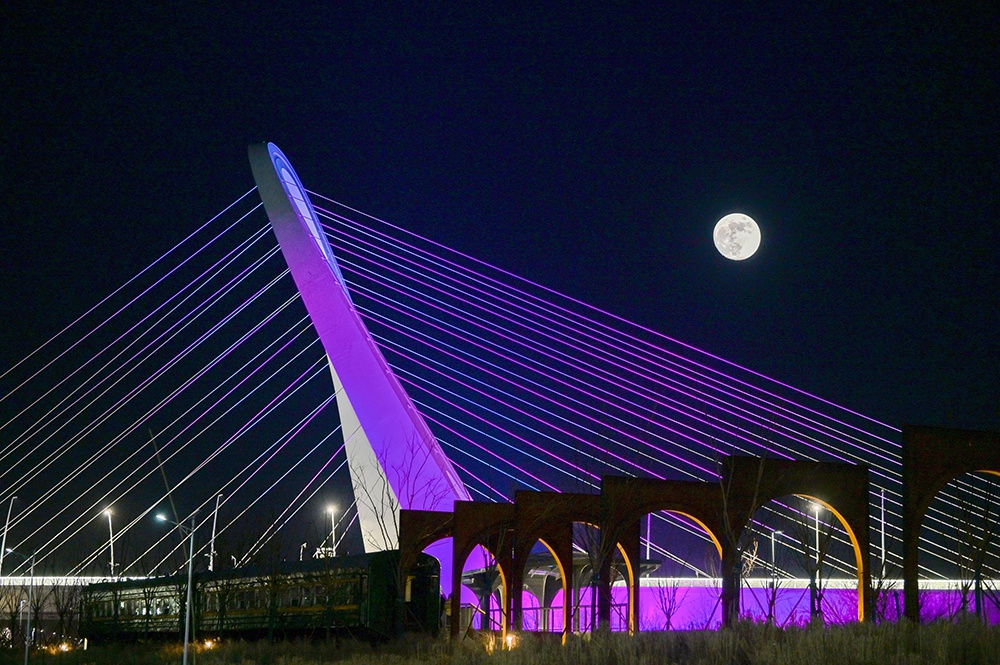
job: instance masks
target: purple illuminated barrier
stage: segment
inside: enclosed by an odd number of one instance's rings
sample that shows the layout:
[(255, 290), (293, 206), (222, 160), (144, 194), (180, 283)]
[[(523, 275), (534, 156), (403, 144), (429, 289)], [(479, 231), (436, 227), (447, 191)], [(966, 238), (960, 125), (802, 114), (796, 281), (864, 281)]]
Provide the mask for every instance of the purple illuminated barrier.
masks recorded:
[(398, 509), (452, 510), (454, 500), (470, 500), (469, 493), (416, 408), (389, 367), (357, 313), (326, 237), (305, 191), (285, 155), (273, 144), (251, 145), (248, 150), (251, 167), (267, 214), (298, 290), (329, 359), (366, 550), (370, 551), (397, 546)]
[[(695, 586), (683, 585), (671, 588), (642, 587), (640, 591), (640, 631), (675, 630), (699, 630), (720, 628), (722, 621), (718, 587), (703, 584)], [(779, 588), (774, 597), (774, 609), (769, 608), (770, 590), (760, 587), (741, 589), (742, 619), (764, 623), (770, 615), (774, 623), (781, 627), (804, 626), (810, 624), (809, 591), (803, 588)], [(964, 606), (961, 592), (953, 590), (925, 590), (921, 592), (923, 621), (956, 620), (974, 615), (974, 606), (967, 597)], [(559, 590), (549, 608), (541, 608), (537, 599), (525, 590), (522, 597), (525, 630), (559, 633), (562, 629), (563, 592)], [(823, 590), (823, 623), (835, 625), (857, 622), (857, 592), (849, 589), (831, 588)], [(881, 621), (896, 622), (902, 620), (902, 590), (884, 591), (879, 600), (879, 613)], [(624, 587), (613, 587), (612, 594), (611, 630), (620, 632), (627, 631), (627, 594)], [(593, 625), (593, 607), (590, 588), (580, 589), (579, 600), (573, 604), (578, 610), (579, 617), (576, 629), (590, 630)], [(991, 625), (1000, 624), (1000, 608), (987, 602), (983, 608), (983, 621)], [(480, 602), (471, 590), (463, 587), (462, 604), (476, 607)], [(494, 629), (501, 624), (498, 604), (493, 602), (490, 620)], [(485, 629), (483, 615), (473, 618), (472, 628)]]

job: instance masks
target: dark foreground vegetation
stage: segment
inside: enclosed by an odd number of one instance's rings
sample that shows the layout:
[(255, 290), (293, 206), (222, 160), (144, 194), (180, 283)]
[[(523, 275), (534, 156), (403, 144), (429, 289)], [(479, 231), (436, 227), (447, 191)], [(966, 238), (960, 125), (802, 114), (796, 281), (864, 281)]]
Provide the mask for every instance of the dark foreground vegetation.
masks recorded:
[[(321, 642), (270, 643), (235, 642), (199, 648), (190, 658), (192, 665), (314, 665), (329, 663), (358, 664), (441, 665), (593, 665), (642, 663), (652, 665), (755, 665), (759, 664), (810, 665), (829, 663), (839, 665), (900, 665), (904, 664), (995, 665), (1000, 662), (1000, 628), (968, 622), (917, 626), (905, 623), (878, 626), (868, 625), (798, 629), (780, 629), (758, 624), (742, 624), (731, 630), (648, 633), (633, 637), (618, 634), (574, 637), (564, 646), (556, 640), (526, 636), (507, 649), (492, 637), (476, 637), (454, 645), (444, 639), (408, 638), (374, 647), (365, 642), (344, 641), (338, 644)], [(114, 645), (64, 652), (35, 652), (30, 660), (33, 665), (167, 665), (181, 662), (180, 645)], [(0, 655), (5, 663), (23, 663), (23, 651), (4, 650)]]

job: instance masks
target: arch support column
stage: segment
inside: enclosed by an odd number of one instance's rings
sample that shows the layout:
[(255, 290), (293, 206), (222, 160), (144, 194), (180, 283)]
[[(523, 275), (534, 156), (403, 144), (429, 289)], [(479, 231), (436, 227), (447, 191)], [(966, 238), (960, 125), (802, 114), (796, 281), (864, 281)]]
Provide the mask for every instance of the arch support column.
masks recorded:
[(948, 483), (962, 475), (979, 471), (1000, 475), (1000, 433), (911, 426), (903, 426), (902, 478), (903, 482), (903, 554), (904, 616), (915, 623), (920, 620), (918, 565), (920, 528), (924, 517), (933, 499)]

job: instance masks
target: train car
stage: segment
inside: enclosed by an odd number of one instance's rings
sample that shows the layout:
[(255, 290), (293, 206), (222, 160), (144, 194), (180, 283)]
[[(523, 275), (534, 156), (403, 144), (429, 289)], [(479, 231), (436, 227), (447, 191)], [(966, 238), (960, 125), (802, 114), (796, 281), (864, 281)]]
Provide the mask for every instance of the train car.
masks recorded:
[[(395, 636), (401, 630), (437, 633), (441, 609), (439, 561), (423, 554), (404, 578), (404, 588), (398, 589), (398, 551), (390, 551), (371, 554), (297, 562), (284, 562), (270, 568), (250, 567), (193, 575), (194, 636), (201, 638), (286, 639), (295, 637), (322, 638), (337, 635), (352, 635), (367, 639), (383, 639)], [(81, 606), (80, 635), (94, 642), (174, 639), (183, 634), (187, 581), (186, 575), (98, 583), (83, 588)]]

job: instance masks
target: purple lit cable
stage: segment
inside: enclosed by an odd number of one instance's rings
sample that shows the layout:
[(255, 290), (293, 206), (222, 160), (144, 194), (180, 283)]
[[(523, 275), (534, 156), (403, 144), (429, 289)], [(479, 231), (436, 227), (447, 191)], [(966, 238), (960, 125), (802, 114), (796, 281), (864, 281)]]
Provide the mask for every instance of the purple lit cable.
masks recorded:
[[(426, 289), (436, 289), (436, 286), (425, 281), (421, 285)], [(699, 373), (695, 373), (704, 379), (712, 381), (715, 383), (718, 383), (718, 380), (711, 378)], [(827, 426), (816, 423), (819, 427), (823, 427), (823, 428), (828, 431), (824, 432), (829, 436), (831, 429)], [(386, 266), (391, 271), (395, 271), (394, 266), (398, 265), (398, 261), (393, 263), (390, 267), (383, 264), (384, 269)], [(419, 275), (429, 270), (425, 266), (421, 266), (422, 269), (419, 271)], [(731, 392), (727, 391), (729, 396), (738, 398), (743, 399), (739, 395), (735, 395)], [(843, 442), (849, 445), (856, 445), (852, 441), (848, 440)], [(396, 259), (402, 260), (402, 258), (398, 255), (391, 255)], [(669, 377), (659, 377), (663, 379), (670, 381)], [(788, 411), (783, 407), (778, 407), (785, 411)], [(578, 346), (576, 350), (582, 350)], [(437, 273), (438, 276), (443, 276), (439, 273)], [(831, 431), (836, 432), (836, 429)], [(435, 272), (431, 270), (430, 272)], [(675, 371), (674, 369), (670, 371)], [(746, 391), (740, 391), (745, 392)]]
[(784, 389), (790, 390), (891, 430), (899, 432), (898, 428), (880, 422), (864, 414), (853, 411), (790, 385), (781, 382), (722, 358), (665, 335), (655, 330), (637, 324), (612, 313), (604, 311), (589, 304), (561, 293), (481, 260), (448, 247), (430, 239), (423, 237), (403, 228), (349, 207), (315, 192), (309, 191), (310, 195), (331, 202), (355, 213), (378, 222), (396, 231), (418, 239), (440, 249), (459, 256), (465, 260), (484, 266), (519, 282), (525, 283), (546, 293), (568, 301), (579, 307), (596, 312), (628, 326), (710, 358), (715, 361), (735, 368), (780, 386)]

